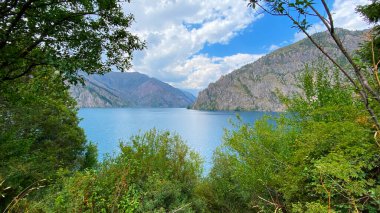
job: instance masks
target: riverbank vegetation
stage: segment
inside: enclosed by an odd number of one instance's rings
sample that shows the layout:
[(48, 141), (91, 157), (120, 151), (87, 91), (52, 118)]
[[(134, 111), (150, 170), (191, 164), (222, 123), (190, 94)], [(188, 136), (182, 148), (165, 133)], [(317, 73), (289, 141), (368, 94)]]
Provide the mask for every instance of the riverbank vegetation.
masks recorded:
[[(22, 31), (29, 21), (14, 16), (11, 27), (5, 24), (1, 29), (0, 47), (0, 90), (0, 209), (5, 212), (252, 212), (380, 212), (380, 134), (370, 108), (376, 116), (380, 114), (380, 108), (374, 98), (364, 102), (356, 87), (332, 66), (327, 63), (306, 66), (304, 72), (299, 77), (299, 85), (303, 93), (288, 97), (281, 97), (288, 110), (285, 114), (274, 117), (266, 117), (253, 124), (235, 123), (236, 129), (225, 133), (222, 146), (215, 151), (213, 166), (209, 174), (202, 176), (202, 160), (197, 153), (190, 150), (178, 135), (154, 130), (139, 134), (120, 144), (120, 153), (98, 162), (96, 147), (86, 140), (83, 130), (79, 127), (75, 102), (68, 94), (67, 81), (78, 81), (76, 70), (82, 66), (84, 71), (94, 68), (80, 62), (84, 52), (78, 51), (78, 55), (58, 60), (53, 50), (59, 46), (59, 39), (49, 45), (35, 46), (26, 52), (22, 52), (31, 41), (16, 36), (29, 35), (30, 31)], [(89, 27), (106, 42), (110, 52), (120, 43), (126, 52), (144, 47), (137, 38), (127, 32), (121, 31), (114, 37), (101, 37), (110, 25), (128, 26), (132, 18), (123, 16), (119, 13), (114, 16), (109, 12), (121, 12), (116, 3), (107, 5), (101, 1), (95, 6), (86, 1), (80, 2), (85, 9), (91, 12), (95, 7), (104, 12), (104, 19), (94, 20), (80, 20), (69, 12), (61, 21), (71, 20), (77, 27), (77, 33), (85, 39), (89, 36), (79, 30), (84, 26)], [(379, 48), (379, 29), (375, 26), (371, 38), (356, 55), (355, 62), (366, 75), (371, 88), (379, 88), (378, 74)], [(359, 8), (373, 23), (378, 21), (379, 2), (375, 1), (372, 6)], [(35, 12), (31, 15), (47, 20), (40, 22), (46, 24), (51, 17), (35, 16), (45, 5), (23, 5)], [(107, 65), (128, 65), (130, 58), (123, 62), (111, 54)], [(47, 42), (55, 36), (64, 39), (61, 34), (50, 34), (49, 26), (43, 26), (47, 33), (40, 42)], [(73, 44), (67, 48), (88, 50), (81, 44), (70, 40)], [(66, 72), (61, 72), (62, 67), (69, 62), (75, 64)], [(12, 52), (7, 45), (12, 42), (19, 48)], [(88, 63), (100, 58), (101, 50), (94, 48), (99, 57), (94, 56)], [(133, 42), (128, 50), (126, 36)], [(7, 7), (3, 7), (6, 2), (0, 4), (0, 9), (6, 11)], [(59, 55), (65, 51), (56, 51)], [(103, 64), (94, 64), (95, 68)]]

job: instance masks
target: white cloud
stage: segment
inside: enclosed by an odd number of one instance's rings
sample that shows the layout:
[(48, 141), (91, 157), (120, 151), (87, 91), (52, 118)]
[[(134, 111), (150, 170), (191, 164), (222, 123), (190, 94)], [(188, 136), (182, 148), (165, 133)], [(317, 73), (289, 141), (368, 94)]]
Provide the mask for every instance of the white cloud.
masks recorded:
[[(133, 1), (129, 4), (123, 4), (124, 10), (128, 13), (134, 14), (136, 20), (131, 29), (147, 42), (147, 49), (134, 55), (133, 66), (133, 71), (141, 72), (167, 82), (180, 82), (181, 87), (193, 88), (201, 85), (205, 85), (206, 80), (199, 80), (200, 78), (205, 79), (207, 75), (216, 76), (213, 80), (220, 77), (219, 73), (225, 73), (215, 68), (226, 70), (218, 63), (213, 66), (214, 61), (223, 59), (209, 58), (205, 56), (195, 56), (206, 44), (227, 43), (242, 30), (254, 21), (264, 15), (254, 15), (252, 9), (248, 8), (245, 1), (225, 0), (212, 1), (196, 0), (159, 0), (155, 1), (147, 0), (140, 0), (138, 1)], [(202, 62), (210, 64), (204, 72), (199, 68), (195, 74), (190, 68), (199, 67), (191, 64)], [(203, 76), (197, 79), (195, 75)], [(240, 57), (245, 56), (242, 53)]]
[[(313, 25), (308, 29), (308, 33), (312, 35), (313, 34), (319, 32), (325, 31), (326, 30), (325, 26), (321, 23), (318, 23)], [(302, 32), (297, 32), (296, 34), (295, 32), (294, 38), (294, 42), (296, 42), (305, 38), (307, 36)]]
[(273, 51), (278, 49), (279, 47), (280, 49), (280, 46), (273, 44), (269, 47), (269, 51)]
[(335, 26), (351, 30), (361, 30), (369, 28), (369, 24), (366, 22), (360, 14), (356, 12), (356, 8), (359, 4), (360, 5), (370, 4), (372, 2), (369, 0), (336, 0), (334, 3), (332, 13), (333, 13), (333, 17), (335, 21)]
[[(361, 17), (361, 15), (356, 12), (356, 7), (359, 5), (371, 4), (371, 0), (335, 0), (331, 11), (333, 18), (335, 27), (342, 28), (350, 30), (362, 30), (367, 29), (371, 26)], [(325, 31), (326, 29), (324, 25), (320, 22), (315, 24), (309, 29), (309, 33), (312, 34), (318, 32)], [(299, 32), (294, 35), (294, 42), (298, 41), (306, 37), (302, 32)]]
[(190, 89), (201, 89), (207, 87), (208, 84), (217, 80), (223, 75), (225, 75), (238, 68), (246, 64), (251, 63), (264, 55), (258, 54), (237, 54), (232, 56), (222, 57), (209, 57), (205, 55), (196, 55), (188, 60), (184, 64), (177, 66), (174, 70), (175, 72), (180, 73), (187, 76), (183, 81), (175, 82), (171, 82), (171, 84), (177, 87), (185, 88)]

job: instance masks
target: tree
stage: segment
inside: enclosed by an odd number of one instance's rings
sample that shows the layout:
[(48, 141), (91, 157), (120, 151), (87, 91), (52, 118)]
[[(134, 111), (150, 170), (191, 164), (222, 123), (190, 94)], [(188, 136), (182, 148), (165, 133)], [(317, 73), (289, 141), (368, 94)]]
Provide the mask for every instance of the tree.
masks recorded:
[(66, 83), (75, 83), (81, 79), (78, 73), (82, 72), (103, 74), (110, 71), (114, 66), (122, 71), (127, 69), (131, 66), (132, 54), (134, 50), (140, 50), (146, 46), (138, 37), (127, 30), (134, 20), (133, 15), (124, 15), (120, 1), (112, 0), (0, 0), (0, 195), (0, 209), (13, 206), (31, 191), (37, 189), (42, 180), (52, 183), (57, 179), (57, 173), (67, 172), (70, 174), (75, 171), (91, 167), (97, 162), (96, 155), (96, 147), (87, 143), (83, 130), (78, 126), (79, 121), (75, 102), (69, 95)]
[(380, 12), (379, 14), (380, 8), (380, 1), (378, 0), (373, 0), (372, 3), (373, 4), (359, 6), (357, 10), (365, 16), (368, 20), (369, 21), (373, 23), (377, 23), (379, 21), (380, 17)]
[(26, 76), (43, 67), (55, 68), (64, 79), (75, 83), (78, 79), (78, 71), (83, 71), (90, 74), (95, 73), (101, 74), (110, 71), (112, 66), (122, 70), (128, 69), (131, 64), (133, 50), (141, 50), (145, 45), (138, 37), (127, 31), (134, 19), (132, 14), (124, 15), (119, 1), (112, 0), (3, 0), (0, 3), (0, 83)]
[[(360, 55), (362, 60), (366, 63), (366, 66), (371, 68), (374, 76), (375, 76), (377, 85), (380, 86), (380, 80), (378, 76), (380, 61), (380, 25), (375, 25), (372, 30), (368, 33), (368, 41), (364, 43), (360, 51)], [(379, 21), (380, 15), (380, 3), (378, 0), (374, 0), (372, 4), (368, 5), (360, 6), (356, 10), (361, 13), (369, 22), (375, 24)]]
[[(271, 15), (288, 17), (296, 28), (303, 32), (318, 49), (327, 57), (329, 61), (333, 63), (355, 88), (356, 92), (360, 95), (361, 99), (364, 104), (374, 123), (376, 131), (380, 131), (379, 114), (375, 112), (374, 108), (380, 106), (380, 84), (374, 83), (372, 82), (379, 80), (376, 78), (378, 71), (370, 72), (371, 68), (361, 66), (361, 63), (356, 60), (345, 48), (336, 32), (333, 18), (330, 10), (325, 0), (319, 0), (322, 7), (319, 11), (316, 6), (315, 8), (316, 1), (310, 0), (297, 0), (293, 1), (283, 0), (250, 0), (248, 5), (254, 8), (258, 7)], [(316, 17), (321, 21), (335, 43), (337, 48), (341, 51), (345, 58), (349, 63), (353, 72), (346, 68), (335, 58), (326, 52), (323, 48), (311, 35), (307, 30), (312, 25), (308, 22), (310, 17)], [(367, 9), (361, 11), (367, 11), (369, 20), (378, 21), (378, 19), (374, 15), (379, 10), (377, 4), (379, 4), (377, 0), (372, 2), (372, 6), (366, 7)], [(326, 17), (322, 14), (327, 14), (327, 17)]]
[(0, 135), (0, 181), (6, 189), (0, 199), (0, 209), (4, 209), (10, 202), (14, 203), (39, 185), (54, 182), (57, 177), (57, 172), (71, 172), (94, 166), (97, 152), (95, 147), (87, 143), (84, 132), (78, 125), (76, 103), (70, 96), (60, 75), (49, 69), (38, 70), (33, 78), (26, 80), (22, 78), (0, 84)]

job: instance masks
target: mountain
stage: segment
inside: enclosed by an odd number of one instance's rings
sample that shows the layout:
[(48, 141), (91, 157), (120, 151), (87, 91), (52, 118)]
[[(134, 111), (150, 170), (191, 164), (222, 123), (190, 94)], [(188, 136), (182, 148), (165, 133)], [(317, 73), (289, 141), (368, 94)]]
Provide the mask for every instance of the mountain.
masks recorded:
[(182, 91), (156, 79), (140, 73), (134, 72), (120, 73), (122, 72), (111, 72), (103, 75), (83, 75), (84, 79), (85, 85), (71, 86), (70, 91), (71, 95), (77, 100), (79, 107), (187, 107), (193, 104), (195, 97), (187, 92)]
[[(296, 86), (296, 77), (304, 68), (306, 64), (318, 63), (322, 60), (327, 61), (320, 51), (307, 39), (303, 40), (273, 52), (224, 76), (214, 83), (209, 84), (208, 88), (200, 92), (192, 109), (207, 110), (249, 110), (272, 111), (282, 111), (286, 109), (280, 102), (277, 96), (278, 91), (284, 95), (288, 96), (301, 91)], [(337, 33), (343, 42), (344, 46), (351, 52), (358, 48), (360, 42), (363, 41), (364, 31), (350, 31), (341, 29), (337, 29)], [(345, 62), (344, 57), (335, 46), (332, 39), (328, 36), (327, 32), (313, 34), (313, 36), (317, 42), (322, 44), (326, 51), (331, 54), (341, 62)]]

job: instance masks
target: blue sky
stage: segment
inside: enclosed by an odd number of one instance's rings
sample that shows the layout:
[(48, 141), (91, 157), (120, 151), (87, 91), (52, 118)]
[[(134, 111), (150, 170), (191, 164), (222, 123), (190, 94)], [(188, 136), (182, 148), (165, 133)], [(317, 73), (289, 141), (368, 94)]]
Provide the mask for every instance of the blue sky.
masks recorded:
[[(125, 12), (134, 14), (136, 20), (131, 29), (135, 33), (147, 42), (147, 50), (135, 52), (132, 71), (140, 72), (159, 79), (179, 88), (196, 92), (207, 87), (209, 83), (214, 82), (221, 77), (246, 64), (251, 63), (266, 54), (304, 38), (303, 34), (291, 27), (291, 22), (285, 17), (275, 17), (247, 7), (247, 2), (243, 0), (211, 0), (207, 1), (201, 0), (136, 0), (129, 4), (124, 4)], [(328, 4), (333, 13), (336, 26), (352, 30), (361, 30), (369, 27), (355, 11), (357, 5), (369, 3), (369, 0), (329, 0)], [(322, 31), (323, 27), (321, 23), (315, 21), (310, 29), (310, 33)]]
[(226, 44), (221, 44), (219, 43), (210, 45), (206, 45), (200, 52), (202, 54), (207, 54), (211, 56), (215, 56), (222, 57), (239, 53), (256, 54), (260, 54), (264, 53), (268, 51), (272, 45), (277, 45), (281, 46), (286, 45), (293, 39), (293, 35), (297, 32), (296, 30), (291, 28), (291, 26), (288, 21), (285, 17), (277, 17), (266, 15), (266, 16), (251, 24), (246, 28), (240, 32)]
[[(233, 38), (226, 44), (218, 44), (207, 45), (199, 52), (202, 54), (206, 54), (210, 56), (215, 56), (222, 57), (238, 53), (257, 54), (261, 54), (269, 51), (270, 52), (280, 47), (287, 46), (295, 41), (294, 35), (299, 31), (292, 27), (291, 21), (286, 17), (273, 16), (266, 14), (263, 15), (265, 16), (250, 24)], [(318, 23), (318, 19), (310, 17), (308, 20), (312, 23)], [(317, 2), (314, 6), (320, 10), (323, 10), (322, 5)], [(328, 1), (329, 7), (333, 9), (333, 1)]]

